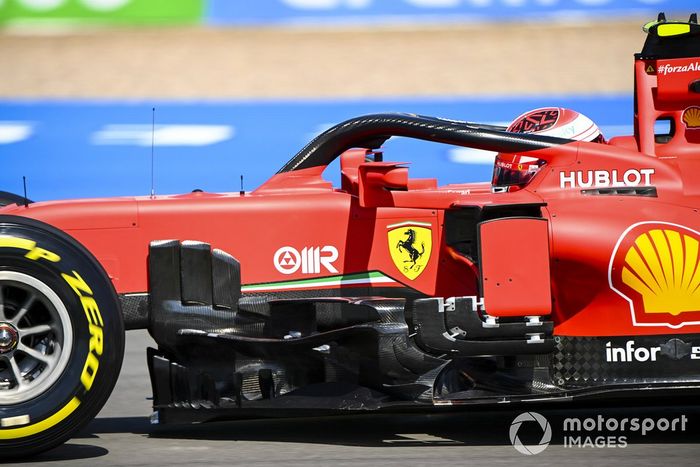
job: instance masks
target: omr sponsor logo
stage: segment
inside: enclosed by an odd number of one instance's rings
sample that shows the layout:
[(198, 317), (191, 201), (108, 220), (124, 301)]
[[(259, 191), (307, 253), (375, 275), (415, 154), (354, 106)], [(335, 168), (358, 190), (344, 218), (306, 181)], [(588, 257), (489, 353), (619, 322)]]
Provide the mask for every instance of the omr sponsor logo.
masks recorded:
[(322, 272), (322, 268), (331, 273), (339, 273), (333, 264), (338, 258), (339, 254), (337, 248), (330, 245), (319, 247), (305, 247), (300, 251), (294, 247), (288, 246), (281, 247), (275, 252), (273, 260), (274, 266), (278, 272), (287, 275), (295, 273), (301, 268), (302, 274), (316, 274)]

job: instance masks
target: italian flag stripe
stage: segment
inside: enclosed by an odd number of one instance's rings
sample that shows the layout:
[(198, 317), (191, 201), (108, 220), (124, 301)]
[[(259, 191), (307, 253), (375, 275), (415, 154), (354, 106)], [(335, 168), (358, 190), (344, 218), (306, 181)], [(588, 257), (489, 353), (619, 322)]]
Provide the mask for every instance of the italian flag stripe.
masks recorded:
[(380, 272), (375, 271), (373, 272), (334, 276), (299, 280), (245, 285), (241, 287), (243, 292), (249, 292), (275, 290), (280, 290), (297, 289), (313, 287), (326, 287), (352, 285), (361, 285), (366, 284), (370, 285), (379, 284), (396, 284), (396, 281), (385, 275)]

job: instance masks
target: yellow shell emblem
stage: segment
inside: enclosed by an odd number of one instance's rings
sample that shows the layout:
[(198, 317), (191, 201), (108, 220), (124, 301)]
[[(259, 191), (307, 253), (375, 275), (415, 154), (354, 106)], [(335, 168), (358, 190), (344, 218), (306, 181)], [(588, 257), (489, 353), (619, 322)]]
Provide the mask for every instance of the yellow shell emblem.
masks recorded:
[(672, 229), (654, 229), (639, 235), (626, 253), (621, 276), (622, 282), (641, 295), (645, 313), (669, 313), (676, 316), (682, 313), (700, 310), (700, 295), (699, 242), (695, 238)]
[(406, 277), (410, 280), (416, 279), (425, 269), (430, 259), (432, 246), (432, 227), (430, 223), (410, 221), (387, 226), (388, 230), (387, 234), (389, 251), (392, 259), (397, 269)]
[(682, 116), (682, 120), (687, 128), (691, 129), (700, 128), (700, 107), (693, 106), (684, 110)]

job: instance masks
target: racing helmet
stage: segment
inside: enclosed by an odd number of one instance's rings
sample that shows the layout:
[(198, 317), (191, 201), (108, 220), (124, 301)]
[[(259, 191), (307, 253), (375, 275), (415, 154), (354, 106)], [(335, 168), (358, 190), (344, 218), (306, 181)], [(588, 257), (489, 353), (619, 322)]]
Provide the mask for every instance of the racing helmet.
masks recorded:
[[(547, 107), (529, 111), (519, 116), (508, 126), (506, 131), (517, 133), (527, 133), (589, 142), (606, 143), (602, 133), (597, 125), (584, 115), (570, 109), (555, 107)], [(499, 153), (495, 160), (492, 184), (494, 192), (519, 190), (530, 181), (546, 162), (535, 157), (508, 153)]]

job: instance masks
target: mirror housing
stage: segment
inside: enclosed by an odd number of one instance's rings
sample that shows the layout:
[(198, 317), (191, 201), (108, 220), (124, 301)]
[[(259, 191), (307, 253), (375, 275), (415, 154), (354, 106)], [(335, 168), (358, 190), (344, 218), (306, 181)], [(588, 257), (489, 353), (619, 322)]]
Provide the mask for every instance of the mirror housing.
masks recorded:
[(408, 169), (404, 163), (386, 162), (370, 162), (362, 164), (358, 167), (359, 177), (359, 200), (361, 206), (366, 207), (394, 206), (394, 202), (391, 191), (408, 191)]

